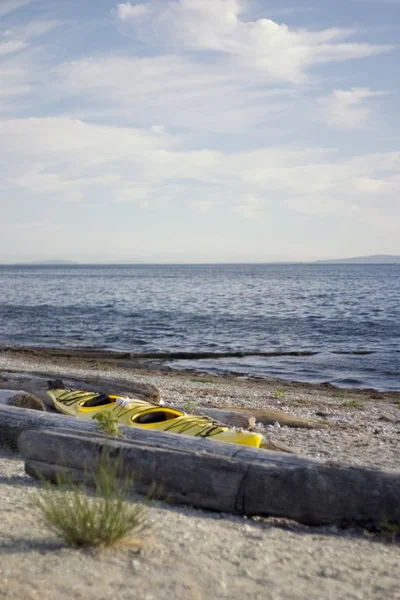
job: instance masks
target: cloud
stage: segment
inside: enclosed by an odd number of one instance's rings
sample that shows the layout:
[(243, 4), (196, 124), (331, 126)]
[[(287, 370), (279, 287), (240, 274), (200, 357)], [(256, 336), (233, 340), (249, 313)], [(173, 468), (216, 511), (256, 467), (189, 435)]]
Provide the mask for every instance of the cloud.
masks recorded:
[(36, 38), (44, 35), (60, 25), (60, 21), (38, 21), (22, 25), (20, 25), (4, 30), (0, 32), (0, 57), (3, 56), (16, 53), (27, 48), (28, 48), (30, 42)]
[[(12, 119), (0, 121), (0, 138), (8, 140), (7, 148), (0, 148), (0, 168), (4, 173), (3, 180), (10, 190), (50, 196), (55, 202), (84, 200), (99, 192), (106, 184), (112, 190), (108, 197), (120, 196), (139, 185), (138, 172), (147, 172), (148, 178), (151, 167), (151, 157), (161, 151), (155, 139), (136, 130), (89, 125), (77, 120), (62, 118), (28, 118), (26, 119)], [(124, 181), (122, 175), (130, 171), (129, 177)]]
[(116, 13), (121, 21), (128, 21), (139, 16), (143, 16), (149, 12), (148, 6), (141, 4), (133, 5), (129, 3), (121, 3), (117, 5)]
[[(6, 29), (0, 31), (0, 112), (18, 112), (22, 108), (26, 108), (26, 96), (30, 93), (36, 91), (41, 87), (41, 94), (31, 101), (32, 108), (36, 103), (43, 104), (43, 98), (48, 94), (43, 92), (45, 84), (48, 83), (48, 69), (49, 57), (44, 47), (37, 42), (42, 42), (41, 38), (63, 24), (57, 20), (42, 20), (38, 19), (10, 26)], [(27, 5), (20, 3), (21, 7)]]
[[(27, 54), (23, 53), (11, 56), (0, 57), (0, 113), (18, 112), (25, 109), (25, 105), (24, 100), (29, 93), (36, 91), (46, 78), (46, 74), (45, 63), (42, 64), (43, 57), (40, 51), (33, 49)], [(40, 99), (37, 97), (36, 102)]]
[(289, 90), (279, 86), (274, 88), (261, 87), (257, 78), (250, 78), (248, 72), (238, 73), (215, 65), (192, 63), (188, 57), (172, 55), (151, 57), (105, 56), (68, 62), (50, 71), (52, 90), (61, 98), (80, 98), (85, 109), (78, 110), (77, 115), (83, 119), (103, 120), (144, 127), (163, 126), (167, 134), (170, 129), (188, 132), (236, 134), (256, 131), (261, 121), (271, 132), (283, 128), (283, 115), (289, 104), (293, 105), (295, 101)]
[(233, 214), (252, 219), (288, 206), (297, 212), (326, 218), (330, 215), (349, 214), (350, 208), (354, 219), (365, 220), (365, 214), (354, 215), (354, 207), (359, 206), (370, 212), (400, 216), (398, 198), (400, 191), (400, 152), (367, 154), (340, 161), (328, 149), (281, 147), (254, 151), (226, 152), (206, 150), (180, 150), (168, 137), (151, 131), (144, 132), (130, 128), (92, 125), (66, 118), (0, 120), (0, 138), (8, 140), (7, 147), (0, 149), (0, 166), (4, 170), (3, 184), (9, 193), (24, 192), (52, 197), (52, 202), (77, 201), (84, 203), (140, 203), (144, 209), (160, 206), (178, 207), (179, 203), (191, 204), (196, 212), (208, 212), (222, 207)]
[(237, 204), (233, 208), (233, 212), (243, 217), (243, 218), (252, 220), (257, 218), (259, 216), (262, 209), (265, 209), (265, 203), (259, 198), (252, 194), (247, 194), (241, 199), (241, 203)]
[(373, 91), (368, 88), (352, 88), (348, 90), (339, 89), (335, 90), (331, 94), (318, 99), (318, 103), (321, 108), (321, 119), (327, 123), (330, 127), (341, 129), (358, 129), (367, 126), (373, 114), (371, 108), (365, 105), (364, 101), (387, 94), (385, 92)]
[(5, 55), (14, 53), (28, 46), (27, 45), (25, 41), (19, 40), (9, 40), (11, 41), (0, 42), (0, 57)]
[(290, 177), (293, 188), (286, 202), (290, 209), (302, 214), (316, 216), (323, 220), (335, 218), (354, 227), (360, 224), (367, 225), (374, 232), (380, 231), (394, 234), (397, 230), (400, 217), (400, 204), (398, 200), (400, 192), (400, 152), (388, 152), (386, 153), (373, 153), (353, 157), (346, 160), (308, 165), (303, 174), (292, 172)]
[(5, 16), (13, 12), (30, 4), (32, 0), (2, 0), (0, 6), (0, 17)]
[[(328, 78), (309, 78), (312, 68), (324, 63), (381, 53), (389, 47), (360, 43), (356, 31), (337, 29), (295, 29), (268, 19), (247, 20), (242, 1), (153, 0), (118, 4), (114, 18), (102, 25), (110, 36), (115, 36), (115, 23), (130, 35), (111, 46), (106, 35), (94, 45), (88, 28), (62, 29), (66, 46), (52, 53), (54, 36), (44, 37), (61, 24), (50, 20), (25, 21), (6, 30), (0, 42), (0, 139), (8, 141), (0, 146), (0, 202), (3, 226), (20, 228), (21, 214), (36, 225), (30, 242), (45, 253), (46, 229), (57, 227), (57, 247), (69, 252), (72, 231), (88, 229), (94, 257), (104, 249), (104, 257), (121, 256), (145, 247), (157, 253), (176, 240), (176, 252), (185, 252), (196, 243), (200, 254), (210, 251), (212, 257), (242, 255), (254, 244), (254, 258), (266, 239), (271, 250), (280, 241), (288, 257), (299, 242), (297, 231), (307, 221), (329, 236), (334, 226), (343, 223), (367, 232), (365, 239), (385, 234), (397, 244), (395, 225), (400, 220), (400, 154), (395, 152), (372, 152), (357, 146), (356, 131), (345, 150), (336, 149), (340, 137), (320, 125), (320, 118), (334, 128), (361, 129), (372, 121), (374, 99), (382, 94), (367, 87), (349, 87), (345, 76), (332, 94)], [(86, 254), (85, 236), (73, 243), (75, 255)], [(108, 236), (108, 231), (124, 232), (120, 236)], [(312, 251), (313, 237), (305, 239)]]
[(153, 45), (175, 51), (199, 52), (215, 52), (221, 59), (243, 68), (249, 68), (262, 72), (267, 77), (292, 83), (299, 83), (307, 80), (307, 70), (311, 67), (319, 64), (365, 57), (389, 51), (391, 46), (346, 41), (357, 33), (353, 30), (334, 28), (318, 31), (291, 28), (267, 18), (250, 21), (241, 18), (246, 5), (238, 0), (215, 0), (211, 1), (197, 0), (150, 0), (145, 3), (122, 3), (117, 6), (116, 13), (117, 17), (125, 26), (129, 25), (132, 35), (146, 44)]

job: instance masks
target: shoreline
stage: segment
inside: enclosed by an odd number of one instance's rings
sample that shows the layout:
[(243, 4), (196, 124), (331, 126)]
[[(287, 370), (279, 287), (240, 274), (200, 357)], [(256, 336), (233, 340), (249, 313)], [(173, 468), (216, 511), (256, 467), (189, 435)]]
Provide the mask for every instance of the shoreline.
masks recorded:
[(332, 460), (380, 468), (397, 469), (400, 462), (400, 392), (379, 392), (375, 390), (339, 389), (331, 385), (288, 382), (281, 380), (256, 377), (250, 378), (175, 370), (156, 360), (135, 360), (117, 357), (110, 353), (102, 353), (85, 350), (77, 351), (42, 349), (10, 349), (0, 352), (0, 388), (25, 390), (36, 395), (49, 405), (47, 393), (47, 379), (62, 378), (67, 387), (135, 396), (141, 383), (153, 389), (156, 396), (168, 404), (182, 407), (188, 412), (195, 412), (205, 409), (244, 409), (248, 411), (277, 410), (290, 416), (314, 420), (328, 421), (332, 426), (325, 429), (301, 430), (276, 423), (265, 425), (256, 422), (258, 432), (262, 434), (265, 441), (313, 458)]
[[(17, 346), (5, 345), (0, 348), (0, 357), (7, 357), (31, 361), (56, 361), (60, 359), (73, 364), (77, 361), (88, 366), (97, 365), (99, 371), (103, 368), (133, 369), (137, 371), (172, 373), (177, 377), (200, 376), (224, 380), (263, 382), (268, 385), (276, 385), (307, 390), (319, 390), (325, 393), (330, 390), (364, 398), (379, 399), (400, 399), (400, 391), (380, 390), (370, 387), (361, 388), (336, 386), (328, 382), (324, 383), (318, 383), (292, 380), (276, 377), (271, 377), (255, 374), (244, 374), (236, 372), (224, 373), (214, 373), (204, 370), (184, 368), (184, 369), (165, 364), (173, 360), (206, 358), (210, 356), (216, 357), (265, 356), (307, 356), (315, 354), (308, 352), (256, 353), (225, 353), (171, 352), (144, 353), (85, 348), (61, 348), (37, 346)], [(345, 354), (364, 355), (366, 351), (356, 351)]]

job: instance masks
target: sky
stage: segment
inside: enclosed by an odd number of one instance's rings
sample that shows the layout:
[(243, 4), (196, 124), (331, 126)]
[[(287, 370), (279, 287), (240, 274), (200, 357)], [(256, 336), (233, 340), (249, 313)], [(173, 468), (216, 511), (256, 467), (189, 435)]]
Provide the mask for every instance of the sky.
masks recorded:
[(53, 259), (95, 263), (114, 262), (244, 262), (299, 261), (377, 254), (400, 254), (400, 0), (142, 0), (118, 3), (111, 0), (0, 0), (0, 264)]

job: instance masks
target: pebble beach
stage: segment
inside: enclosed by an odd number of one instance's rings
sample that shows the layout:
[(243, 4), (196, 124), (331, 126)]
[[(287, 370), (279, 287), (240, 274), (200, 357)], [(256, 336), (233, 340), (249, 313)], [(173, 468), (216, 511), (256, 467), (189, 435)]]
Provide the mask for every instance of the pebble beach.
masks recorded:
[[(243, 518), (157, 503), (150, 507), (149, 517), (152, 526), (137, 545), (117, 547), (97, 553), (67, 548), (44, 527), (32, 506), (32, 499), (41, 485), (25, 475), (23, 461), (19, 455), (3, 448), (0, 452), (0, 502), (3, 517), (0, 529), (0, 598), (136, 598), (145, 600), (201, 598), (260, 599), (352, 598), (356, 599), (400, 598), (400, 578), (397, 567), (400, 557), (400, 546), (393, 538), (355, 528), (309, 527), (281, 519)], [(46, 351), (13, 350), (0, 353), (0, 388), (24, 389), (38, 375), (106, 380), (126, 389), (134, 382), (155, 385), (165, 403), (190, 406), (194, 410), (205, 408), (242, 407), (280, 410), (292, 415), (330, 421), (330, 427), (318, 429), (299, 429), (274, 424), (265, 426), (255, 423), (265, 438), (305, 456), (385, 469), (399, 469), (400, 409), (400, 393), (369, 390), (339, 390), (332, 387), (284, 382), (278, 380), (227, 376), (211, 376), (205, 373), (175, 371), (155, 362), (129, 363), (112, 359), (77, 355), (62, 356)]]

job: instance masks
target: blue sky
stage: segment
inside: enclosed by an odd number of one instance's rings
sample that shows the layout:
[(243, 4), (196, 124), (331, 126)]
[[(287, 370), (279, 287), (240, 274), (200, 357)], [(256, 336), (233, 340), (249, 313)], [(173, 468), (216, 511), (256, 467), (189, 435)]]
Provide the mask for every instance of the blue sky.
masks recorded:
[(315, 259), (381, 253), (400, 254), (400, 79), (399, 74), (400, 0), (147, 0), (118, 3), (107, 0), (0, 0), (0, 263), (61, 258), (86, 262), (129, 261), (164, 262), (240, 262)]

